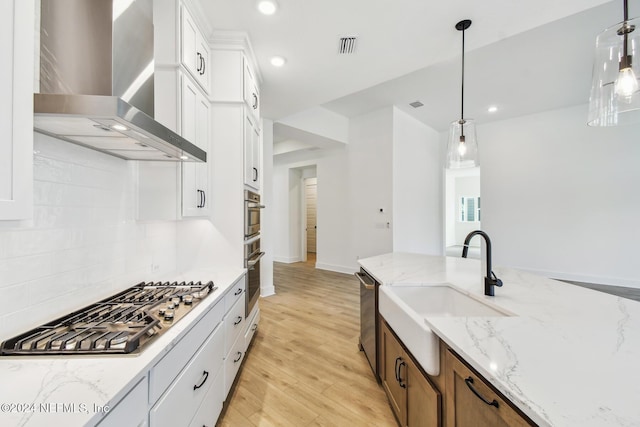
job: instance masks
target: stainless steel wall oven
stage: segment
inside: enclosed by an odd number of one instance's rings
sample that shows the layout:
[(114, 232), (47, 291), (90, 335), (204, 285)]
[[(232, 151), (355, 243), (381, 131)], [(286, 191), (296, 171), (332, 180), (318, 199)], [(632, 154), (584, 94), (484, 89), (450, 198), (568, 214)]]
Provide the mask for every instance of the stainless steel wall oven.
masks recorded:
[(246, 306), (245, 314), (248, 318), (260, 295), (260, 259), (266, 254), (260, 250), (260, 237), (245, 244), (245, 266), (248, 270), (247, 277)]
[(265, 207), (261, 203), (260, 195), (246, 189), (244, 193), (245, 213), (245, 229), (244, 233), (245, 245), (245, 266), (247, 269), (246, 316), (249, 316), (260, 295), (260, 260), (265, 253), (260, 250), (261, 210)]
[(244, 199), (245, 207), (245, 220), (244, 233), (245, 241), (260, 234), (260, 225), (261, 209), (265, 207), (260, 204), (260, 195), (245, 189)]

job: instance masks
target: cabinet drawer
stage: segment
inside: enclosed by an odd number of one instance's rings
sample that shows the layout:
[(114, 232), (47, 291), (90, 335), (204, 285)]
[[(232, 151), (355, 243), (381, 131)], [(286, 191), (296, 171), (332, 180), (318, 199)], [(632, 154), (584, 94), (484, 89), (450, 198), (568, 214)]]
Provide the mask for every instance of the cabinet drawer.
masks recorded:
[(224, 394), (224, 370), (221, 369), (209, 388), (197, 413), (191, 422), (190, 427), (215, 426), (223, 407)]
[(222, 326), (219, 325), (171, 386), (150, 412), (150, 427), (169, 427), (188, 426), (214, 379), (220, 372), (223, 355), (223, 335)]
[[(192, 356), (207, 338), (207, 337), (216, 327), (222, 320), (224, 313), (224, 305), (222, 301), (218, 301), (200, 321), (196, 323), (186, 335), (151, 369), (150, 380), (149, 400), (152, 405), (165, 391), (187, 363)], [(223, 348), (223, 342), (221, 342), (221, 348)], [(220, 333), (221, 337), (224, 333)]]
[(246, 326), (247, 328), (244, 336), (245, 340), (245, 349), (248, 349), (251, 342), (257, 330), (260, 318), (260, 310), (257, 304), (253, 314), (249, 319)]
[(224, 393), (225, 399), (229, 392), (232, 384), (239, 369), (245, 354), (245, 350), (244, 346), (245, 342), (243, 337), (239, 337), (235, 342), (230, 352), (228, 353), (224, 363), (225, 377), (224, 379), (225, 387)]
[(240, 335), (242, 334), (245, 324), (245, 305), (243, 300), (237, 300), (235, 304), (227, 314), (224, 321), (225, 337), (225, 348), (224, 354), (228, 354), (232, 346)]
[(231, 286), (228, 291), (224, 298), (225, 312), (229, 312), (230, 309), (234, 306), (236, 302), (244, 297), (245, 285), (245, 279), (246, 275), (243, 275), (241, 279)]
[(100, 427), (119, 427), (125, 425), (138, 426), (142, 426), (146, 425), (147, 417), (147, 398), (148, 386), (147, 377), (144, 377), (115, 407), (110, 410), (108, 414), (98, 425)]
[(446, 355), (447, 372), (446, 383), (446, 426), (451, 427), (463, 426), (492, 427), (521, 427), (536, 425), (508, 403), (504, 397), (490, 386), (486, 380), (470, 368), (452, 352), (448, 351)]

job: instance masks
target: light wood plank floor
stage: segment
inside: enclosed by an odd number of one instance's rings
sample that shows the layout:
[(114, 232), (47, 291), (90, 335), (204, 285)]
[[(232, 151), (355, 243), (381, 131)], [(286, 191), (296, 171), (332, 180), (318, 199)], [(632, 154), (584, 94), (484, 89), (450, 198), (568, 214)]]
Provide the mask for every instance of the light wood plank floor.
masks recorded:
[(315, 426), (360, 426), (393, 427), (397, 425), (383, 390), (376, 382), (364, 355), (358, 348), (359, 326), (359, 290), (357, 278), (349, 275), (314, 269), (315, 257), (310, 256), (306, 263), (274, 264), (274, 279), (277, 295), (260, 299), (261, 315), (260, 325), (227, 409), (218, 423), (219, 427), (270, 426), (286, 427)]

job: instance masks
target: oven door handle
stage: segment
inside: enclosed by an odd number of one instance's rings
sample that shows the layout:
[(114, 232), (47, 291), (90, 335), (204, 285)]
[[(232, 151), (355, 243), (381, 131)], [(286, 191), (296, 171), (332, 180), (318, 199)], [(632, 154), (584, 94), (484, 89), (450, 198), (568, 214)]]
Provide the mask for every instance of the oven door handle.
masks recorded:
[(374, 290), (375, 288), (375, 284), (370, 284), (365, 282), (364, 278), (367, 277), (365, 274), (358, 272), (354, 273), (354, 274), (365, 288), (369, 290)]
[(252, 259), (247, 261), (247, 266), (249, 269), (253, 269), (255, 266), (265, 254), (265, 252), (260, 252), (257, 256), (256, 258)]
[(248, 208), (253, 209), (260, 209), (267, 208), (265, 207), (267, 206), (256, 203), (248, 202), (247, 205)]

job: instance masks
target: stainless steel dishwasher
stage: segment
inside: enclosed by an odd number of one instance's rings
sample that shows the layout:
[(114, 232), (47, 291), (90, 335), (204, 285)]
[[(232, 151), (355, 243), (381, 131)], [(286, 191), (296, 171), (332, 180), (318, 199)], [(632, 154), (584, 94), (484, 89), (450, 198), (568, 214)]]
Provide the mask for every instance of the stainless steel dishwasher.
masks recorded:
[(361, 268), (360, 272), (356, 272), (355, 275), (358, 279), (360, 283), (360, 341), (359, 346), (361, 351), (364, 351), (375, 377), (379, 382), (379, 373), (377, 356), (378, 340), (378, 291), (379, 283), (373, 279), (373, 277)]

